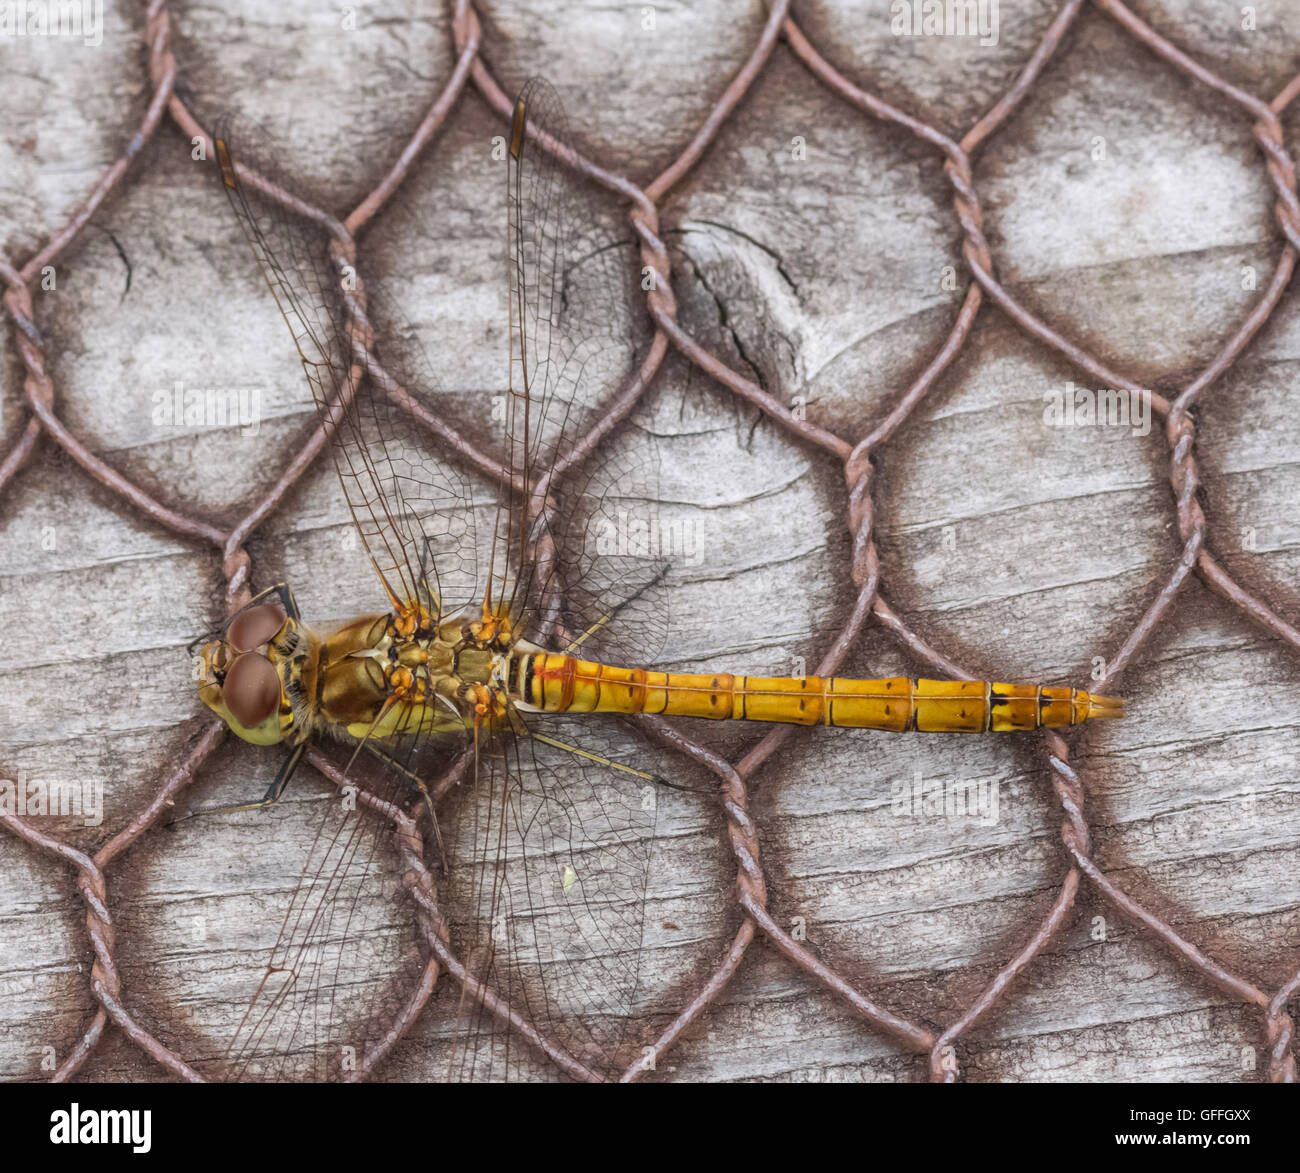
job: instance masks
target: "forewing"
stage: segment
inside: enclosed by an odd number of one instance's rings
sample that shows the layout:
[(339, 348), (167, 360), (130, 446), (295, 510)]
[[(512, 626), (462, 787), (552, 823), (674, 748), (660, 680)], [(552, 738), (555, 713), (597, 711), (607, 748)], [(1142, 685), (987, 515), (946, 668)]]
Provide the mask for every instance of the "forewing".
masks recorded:
[(388, 301), (373, 294), (368, 299), (387, 318), (383, 368), (376, 372), (355, 340), (371, 343), (365, 300), (358, 296), (357, 275), (335, 246), (343, 230), (304, 212), (268, 175), (265, 164), (226, 137), (217, 140), (223, 187), (297, 347), (319, 419), (330, 435), (331, 456), (366, 554), (389, 593), (401, 603), (431, 595), (439, 610), (452, 610), (471, 600), (476, 590), (477, 552), (468, 484), (413, 412), (423, 409), (436, 418), (429, 394), (434, 377), (406, 322)]
[(508, 185), (511, 363), (505, 427), (505, 457), (516, 481), (533, 488), (530, 496), (504, 495), (496, 531), (501, 543), (494, 559), (495, 594), (514, 599), (516, 613), (526, 615), (530, 638), (559, 647), (599, 624), (587, 638), (589, 650), (620, 657), (647, 658), (657, 654), (665, 631), (661, 586), (668, 563), (657, 537), (658, 451), (651, 435), (622, 420), (631, 405), (652, 336), (638, 288), (639, 262), (635, 241), (613, 205), (575, 171), (570, 132), (560, 101), (546, 82), (534, 79), (521, 92), (512, 129)]
[[(562, 651), (574, 643), (603, 653), (614, 647), (655, 651), (662, 638), (662, 562), (648, 543), (631, 550), (626, 541), (629, 514), (643, 525), (657, 498), (657, 453), (645, 432), (617, 424), (629, 406), (650, 337), (636, 290), (637, 252), (631, 239), (620, 240), (595, 192), (573, 171), (569, 130), (558, 99), (545, 82), (532, 81), (520, 96), (512, 129), (508, 178), (510, 354), (503, 460), (515, 491), (503, 492), (493, 538), (492, 598), (505, 604), (531, 640)], [(535, 1078), (541, 1072), (600, 1078), (614, 1075), (633, 1058), (645, 891), (655, 823), (658, 784), (638, 760), (640, 744), (617, 724), (516, 713), (481, 744), (474, 783), (452, 795), (450, 818), (452, 936), (473, 979), (462, 993), (451, 1079)], [(503, 1008), (526, 1024), (507, 1030)], [(536, 1064), (538, 1050), (549, 1051), (549, 1066)]]
[[(353, 346), (347, 310), (358, 311), (354, 273), (332, 258), (330, 227), (309, 216), (268, 179), (263, 164), (245, 168), (225, 136), (218, 149), (227, 195), (293, 336), (349, 507), (367, 556), (396, 603), (417, 599), (438, 609), (458, 609), (475, 597), (477, 565), (469, 488), (459, 472), (436, 453), (436, 443), (416, 415), (433, 411), (424, 397), (433, 380), (408, 322), (386, 301), (379, 309), (386, 335), (382, 368)], [(271, 963), (254, 991), (227, 1056), (228, 1073), (237, 1078), (347, 1078), (382, 1044), (424, 962), (405, 929), (396, 935), (388, 911), (395, 888), (390, 822), (373, 810), (396, 810), (417, 794), (417, 786), (454, 757), (464, 724), (450, 720), (447, 729), (366, 746), (346, 765), (343, 798), (327, 805), (283, 918)], [(357, 316), (358, 328), (368, 334), (369, 322)]]

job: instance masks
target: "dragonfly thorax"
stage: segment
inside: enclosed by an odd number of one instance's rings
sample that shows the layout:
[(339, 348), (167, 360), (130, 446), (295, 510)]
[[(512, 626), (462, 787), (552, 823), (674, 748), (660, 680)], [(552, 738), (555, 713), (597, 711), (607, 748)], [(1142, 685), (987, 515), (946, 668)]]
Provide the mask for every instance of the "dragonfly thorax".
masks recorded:
[(326, 637), (320, 645), (316, 668), (318, 705), (315, 712), (306, 714), (316, 730), (340, 737), (382, 739), (408, 734), (449, 735), (472, 727), (477, 720), (502, 716), (507, 704), (504, 683), (514, 644), (501, 632), (484, 639), (471, 619), (456, 615), (407, 635), (400, 613), (360, 617)]
[(504, 719), (509, 710), (516, 655), (533, 646), (520, 643), (508, 623), (485, 624), (473, 614), (423, 622), (412, 632), (408, 613), (398, 612), (361, 616), (322, 638), (272, 604), (265, 604), (238, 615), (222, 638), (209, 643), (200, 656), (199, 689), (202, 699), (243, 739), (259, 744), (301, 741), (316, 733), (347, 740), (383, 740), (410, 734), (445, 736), (460, 734), (483, 720), (491, 724)]

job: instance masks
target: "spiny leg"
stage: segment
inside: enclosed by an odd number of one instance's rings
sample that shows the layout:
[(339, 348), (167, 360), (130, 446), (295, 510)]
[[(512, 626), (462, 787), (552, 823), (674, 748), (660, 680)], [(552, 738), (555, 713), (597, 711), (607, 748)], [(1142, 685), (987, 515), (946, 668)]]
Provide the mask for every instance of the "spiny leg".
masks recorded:
[(282, 582), (263, 590), (249, 600), (236, 614), (249, 609), (265, 601), (271, 596), (275, 596), (279, 599), (285, 614), (296, 622), (301, 621), (301, 615), (292, 592), (286, 583)]
[(282, 764), (274, 780), (262, 799), (255, 802), (195, 810), (170, 821), (166, 826), (172, 826), (179, 822), (200, 815), (225, 814), (262, 809), (272, 806), (280, 799), (303, 756), (307, 747), (307, 742), (303, 741), (296, 746)]
[(447, 872), (447, 857), (439, 823), (428, 786), (420, 776), (406, 767), (378, 748), (367, 742), (363, 746), (367, 752), (399, 773), (420, 792), (430, 819), (439, 858), (439, 866), (445, 878)]
[(607, 757), (569, 744), (529, 729), (529, 736), (538, 741), (617, 771), (629, 774), (647, 781), (656, 782), (666, 781), (660, 777), (614, 761)]
[(613, 770), (631, 775), (676, 790), (694, 793), (713, 793), (712, 788), (686, 786), (672, 782), (661, 775), (645, 772), (615, 761), (607, 757), (561, 741), (528, 728), (526, 735), (542, 743), (594, 762)]
[(442, 612), (442, 601), (440, 592), (436, 590), (430, 580), (426, 566), (436, 566), (435, 557), (430, 539), (426, 536), (423, 543), (424, 550), (420, 560), (421, 566), (420, 582), (428, 594), (434, 611), (440, 616)]
[(295, 599), (291, 590), (285, 583), (281, 583), (263, 592), (250, 601), (250, 606), (265, 596), (273, 593), (278, 595), (287, 615), (296, 622), (301, 622), (301, 615)]
[(199, 647), (216, 638), (220, 638), (234, 620), (236, 616), (263, 602), (271, 596), (277, 597), (280, 601), (282, 609), (288, 617), (297, 622), (301, 622), (301, 615), (292, 592), (286, 583), (279, 583), (260, 592), (234, 614), (230, 615), (221, 626), (194, 640), (187, 647), (187, 653), (192, 656)]

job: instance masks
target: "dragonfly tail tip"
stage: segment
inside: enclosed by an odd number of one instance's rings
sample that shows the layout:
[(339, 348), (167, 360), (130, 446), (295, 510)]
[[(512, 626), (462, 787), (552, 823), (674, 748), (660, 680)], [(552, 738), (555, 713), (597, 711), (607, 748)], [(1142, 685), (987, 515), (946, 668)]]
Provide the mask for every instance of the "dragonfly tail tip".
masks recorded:
[(1125, 716), (1124, 703), (1123, 698), (1107, 697), (1090, 694), (1089, 701), (1088, 719), (1101, 718), (1121, 718)]

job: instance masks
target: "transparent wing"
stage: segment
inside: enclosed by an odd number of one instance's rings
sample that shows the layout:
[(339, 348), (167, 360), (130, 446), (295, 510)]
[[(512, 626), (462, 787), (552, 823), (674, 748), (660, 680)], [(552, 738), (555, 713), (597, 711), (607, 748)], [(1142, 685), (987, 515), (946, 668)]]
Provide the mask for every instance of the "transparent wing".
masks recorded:
[[(511, 349), (504, 443), (505, 463), (530, 492), (526, 500), (503, 498), (493, 559), (494, 594), (509, 599), (537, 642), (561, 645), (599, 623), (602, 630), (589, 636), (588, 650), (617, 657), (652, 658), (662, 645), (666, 627), (661, 586), (668, 563), (658, 537), (658, 450), (649, 434), (629, 427), (611, 428), (613, 407), (637, 376), (652, 336), (638, 289), (639, 261), (635, 242), (569, 164), (570, 130), (558, 97), (545, 81), (533, 79), (517, 101), (507, 183)], [(621, 624), (612, 626), (608, 616), (621, 609)]]
[[(247, 993), (247, 1008), (221, 1061), (221, 1074), (229, 1080), (340, 1081), (366, 1071), (387, 1049), (390, 1033), (419, 985), (427, 960), (414, 931), (409, 906), (397, 899), (404, 865), (393, 845), (394, 828), (390, 814), (404, 802), (407, 790), (388, 765), (366, 757), (349, 771), (349, 784), (329, 796), (320, 815), (313, 811), (317, 829), (284, 911), (265, 972)], [(294, 817), (283, 807), (257, 815), (270, 820)], [(273, 925), (276, 919), (269, 907), (255, 911)]]
[(439, 611), (456, 609), (471, 600), (477, 588), (477, 551), (468, 483), (452, 464), (429, 459), (431, 436), (416, 414), (436, 416), (421, 386), (432, 387), (434, 378), (406, 322), (390, 303), (373, 298), (390, 319), (382, 375), (363, 377), (368, 362), (354, 342), (369, 341), (370, 324), (352, 271), (325, 224), (286, 207), (293, 202), (269, 176), (263, 164), (224, 136), (217, 141), (223, 184), (231, 205), (294, 339), (321, 424), (330, 431), (332, 458), (363, 547), (393, 602), (431, 601)]
[[(505, 396), (503, 462), (508, 476), (494, 526), (474, 558), (469, 492), (402, 398), (412, 376), (398, 362), (403, 319), (387, 307), (373, 313), (385, 372), (403, 384), (395, 396), (388, 379), (361, 378), (344, 311), (356, 308), (324, 226), (286, 212), (266, 182), (240, 170), (227, 145), (223, 165), (228, 192), (297, 344), (321, 419), (332, 432), (335, 465), (367, 552), (391, 592), (411, 599), (427, 591), (445, 612), (489, 582), (492, 604), (510, 608), (527, 637), (562, 650), (577, 641), (584, 653), (644, 662), (658, 651), (665, 629), (661, 591), (668, 559), (657, 535), (657, 455), (650, 437), (632, 428), (613, 429), (606, 414), (635, 377), (650, 336), (636, 290), (637, 253), (631, 240), (611, 245), (609, 214), (542, 144), (548, 135), (568, 136), (558, 103), (545, 85), (533, 82), (522, 98), (538, 130), (524, 126), (510, 163), (511, 380)], [(459, 997), (455, 1077), (502, 1078), (518, 1075), (527, 1044), (501, 1025), (505, 1006), (593, 1073), (608, 1075), (628, 1061), (629, 1019), (635, 1005), (646, 877), (653, 839), (655, 786), (640, 744), (615, 723), (547, 718), (531, 734), (521, 714), (482, 735), (471, 777), (454, 790), (442, 821), (450, 865), (446, 905), (456, 946), (498, 1010), (468, 992)], [(383, 821), (359, 812), (336, 812), (323, 823), (286, 916), (274, 957), (231, 1051), (235, 1074), (346, 1074), (345, 1057), (379, 1044), (396, 1010), (367, 983), (357, 958), (387, 938), (361, 916), (373, 888), (396, 889)], [(419, 779), (429, 784), (457, 749), (407, 738), (384, 749), (373, 780), (380, 804), (410, 798)], [(406, 969), (421, 960), (403, 949)]]
[[(570, 719), (535, 721), (535, 732), (581, 749), (577, 754), (534, 737), (506, 736), (480, 757), (479, 778), (462, 796), (448, 827), (452, 858), (461, 861), (449, 877), (453, 941), (462, 947), (469, 972), (594, 1077), (609, 1078), (633, 1061), (640, 1037), (635, 1014), (639, 986), (644, 900), (654, 839), (658, 785), (610, 728)], [(538, 1078), (536, 1056), (480, 1002), (465, 998), (448, 1078), (461, 1082)], [(601, 763), (582, 753), (608, 758)]]
[[(349, 269), (340, 263), (326, 227), (290, 209), (262, 162), (245, 168), (225, 135), (218, 144), (226, 193), (294, 339), (357, 531), (394, 607), (416, 600), (437, 612), (463, 607), (477, 594), (477, 563), (470, 489), (455, 467), (431, 457), (436, 444), (419, 417), (435, 414), (425, 397), (433, 379), (408, 322), (386, 301), (377, 303), (386, 333), (382, 369), (367, 362), (351, 345), (350, 307), (365, 332)], [(398, 887), (391, 823), (381, 814), (417, 800), (417, 788), (455, 758), (465, 734), (450, 730), (368, 744), (347, 763), (343, 799), (327, 804), (283, 916), (268, 968), (253, 991), (226, 1058), (227, 1072), (235, 1078), (347, 1078), (382, 1043), (423, 960), (411, 934), (409, 917), (394, 921), (391, 897)]]
[[(661, 589), (668, 566), (656, 538), (659, 456), (650, 436), (632, 427), (616, 428), (609, 412), (637, 376), (650, 336), (635, 287), (638, 255), (631, 241), (618, 243), (590, 190), (563, 162), (570, 134), (557, 97), (544, 82), (532, 81), (516, 103), (508, 177), (511, 350), (502, 462), (521, 491), (503, 493), (493, 536), (491, 590), (531, 641), (556, 649), (639, 660), (656, 654), (666, 630)], [(481, 748), (474, 785), (455, 795), (449, 815), (453, 933), (474, 979), (567, 1056), (550, 1067), (598, 1079), (613, 1076), (633, 1059), (646, 882), (653, 845), (658, 782), (644, 763), (645, 747), (616, 722), (514, 713)], [(467, 989), (462, 998), (449, 1078), (464, 1080), (537, 1078), (534, 1055), (494, 1011)]]

